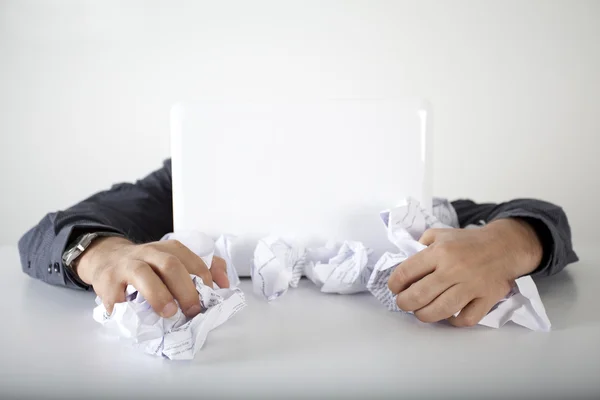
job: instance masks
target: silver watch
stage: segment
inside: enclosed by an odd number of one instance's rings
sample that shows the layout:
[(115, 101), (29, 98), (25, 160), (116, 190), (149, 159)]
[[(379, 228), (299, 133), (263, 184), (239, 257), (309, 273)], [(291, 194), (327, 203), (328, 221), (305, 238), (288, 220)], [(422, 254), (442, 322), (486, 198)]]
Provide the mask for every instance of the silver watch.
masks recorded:
[(73, 272), (73, 263), (92, 243), (96, 238), (101, 237), (108, 237), (112, 236), (123, 237), (123, 235), (117, 233), (109, 232), (94, 232), (84, 234), (77, 239), (71, 247), (66, 250), (63, 254), (62, 259), (64, 264), (67, 268)]

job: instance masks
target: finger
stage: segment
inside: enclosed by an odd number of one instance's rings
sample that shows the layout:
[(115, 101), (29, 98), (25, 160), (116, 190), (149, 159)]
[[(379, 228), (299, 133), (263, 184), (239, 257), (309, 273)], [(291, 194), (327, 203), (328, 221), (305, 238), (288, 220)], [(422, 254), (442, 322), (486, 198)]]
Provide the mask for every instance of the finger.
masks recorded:
[(163, 317), (167, 318), (172, 316), (176, 313), (178, 308), (176, 304), (173, 300), (173, 296), (163, 282), (151, 267), (145, 262), (137, 260), (133, 260), (128, 263), (126, 278), (127, 282), (131, 283), (144, 297), (152, 307), (154, 311)]
[(230, 284), (227, 273), (227, 268), (226, 261), (219, 257), (213, 257), (212, 264), (210, 270), (213, 279), (216, 284), (221, 288), (229, 288)]
[(403, 291), (398, 294), (396, 301), (399, 308), (404, 311), (414, 311), (422, 308), (428, 305), (448, 289), (457, 283), (457, 282), (439, 271), (436, 271), (422, 278)]
[(441, 229), (427, 229), (423, 234), (419, 240), (420, 243), (427, 246), (431, 245), (435, 240), (437, 235), (443, 230)]
[(457, 317), (451, 317), (447, 320), (454, 326), (461, 327), (473, 326), (479, 323), (497, 302), (497, 301), (490, 297), (484, 298), (477, 298), (473, 300), (465, 306)]
[(213, 282), (211, 274), (207, 266), (202, 259), (181, 242), (174, 240), (160, 242), (158, 244), (162, 250), (168, 253), (175, 255), (184, 265), (189, 274), (192, 274), (200, 277), (204, 284), (212, 288), (213, 286)]
[(148, 263), (160, 278), (177, 301), (183, 312), (189, 318), (193, 317), (201, 312), (200, 298), (189, 272), (184, 264), (175, 255), (165, 252), (152, 249), (143, 253), (143, 261)]
[(96, 280), (95, 278), (93, 289), (101, 300), (108, 314), (111, 315), (114, 309), (114, 305), (117, 303), (125, 302), (126, 299), (125, 294), (125, 290), (127, 285), (125, 281), (119, 279), (116, 275), (116, 268), (107, 268)]
[(124, 283), (120, 284), (107, 286), (102, 290), (102, 294), (99, 296), (108, 314), (108, 315), (112, 315), (114, 309), (114, 305), (118, 303), (126, 302), (125, 290), (127, 285)]
[(417, 318), (423, 322), (437, 322), (448, 318), (454, 315), (469, 303), (474, 297), (471, 290), (464, 284), (456, 284), (445, 291), (432, 302), (426, 306), (418, 310), (414, 313)]
[(421, 279), (435, 270), (435, 261), (433, 258), (429, 249), (425, 249), (409, 258), (397, 266), (391, 275), (388, 281), (388, 287), (392, 293), (397, 294), (406, 289), (415, 282)]

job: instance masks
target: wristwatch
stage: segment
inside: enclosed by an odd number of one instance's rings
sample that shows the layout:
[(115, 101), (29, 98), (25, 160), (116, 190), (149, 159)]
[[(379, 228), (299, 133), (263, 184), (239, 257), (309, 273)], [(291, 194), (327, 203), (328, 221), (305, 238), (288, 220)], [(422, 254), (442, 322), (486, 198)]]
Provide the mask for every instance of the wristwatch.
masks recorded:
[(68, 249), (64, 251), (62, 257), (63, 263), (73, 279), (77, 281), (77, 283), (86, 287), (90, 286), (81, 281), (77, 274), (75, 261), (92, 243), (96, 239), (100, 237), (124, 237), (124, 235), (113, 232), (93, 232), (84, 234), (78, 237)]

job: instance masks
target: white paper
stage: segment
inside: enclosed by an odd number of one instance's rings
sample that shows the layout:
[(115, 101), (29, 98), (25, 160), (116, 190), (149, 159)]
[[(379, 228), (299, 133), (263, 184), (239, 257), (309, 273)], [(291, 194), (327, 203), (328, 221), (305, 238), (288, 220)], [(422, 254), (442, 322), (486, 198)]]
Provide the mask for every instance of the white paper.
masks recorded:
[(93, 311), (93, 318), (105, 327), (109, 332), (122, 338), (130, 340), (135, 346), (143, 348), (146, 353), (158, 356), (163, 356), (173, 360), (188, 360), (193, 358), (205, 342), (209, 332), (222, 324), (246, 306), (245, 298), (241, 290), (237, 288), (229, 289), (213, 289), (203, 284), (202, 279), (194, 275), (191, 275), (199, 295), (202, 308), (202, 312), (190, 320), (185, 317), (180, 308), (172, 318), (164, 318), (155, 313), (145, 298), (130, 285), (126, 289), (126, 302), (115, 304), (112, 315), (108, 315), (100, 298), (96, 298), (97, 307)]
[(408, 258), (404, 253), (396, 253), (386, 252), (377, 262), (367, 284), (367, 288), (389, 311), (401, 311), (396, 304), (396, 296), (388, 289), (388, 281), (394, 269), (402, 262)]
[(422, 235), (427, 229), (434, 228), (448, 228), (449, 226), (443, 224), (434, 216), (425, 210), (416, 199), (408, 197), (397, 206), (390, 210), (381, 211), (380, 215), (388, 232), (388, 239), (394, 244), (402, 250), (407, 247), (411, 249), (418, 249), (420, 252), (420, 247), (415, 247), (414, 242), (419, 240)]
[(251, 276), (255, 293), (259, 294), (269, 301), (276, 299), (286, 293), (289, 287), (297, 287), (298, 283), (301, 278), (305, 268), (306, 260), (306, 249), (302, 246), (292, 244), (279, 237), (271, 236), (259, 240), (255, 249), (253, 262), (251, 270)]
[(331, 241), (324, 246), (315, 248), (307, 248), (307, 259), (304, 271), (305, 276), (319, 287), (321, 287), (330, 274), (325, 269), (315, 270), (315, 265), (322, 264), (327, 264), (329, 260), (338, 254), (342, 244)]
[[(375, 262), (373, 258), (373, 251), (365, 246), (360, 242), (352, 241), (347, 241), (341, 245), (335, 256), (331, 257), (325, 262), (318, 260), (313, 260), (314, 256), (310, 257), (306, 265), (305, 272), (306, 276), (321, 289), (322, 292), (328, 293), (351, 294), (361, 292), (367, 290), (366, 286), (373, 269)], [(330, 245), (322, 249), (316, 249), (309, 253), (322, 255), (332, 252), (336, 248)]]
[(176, 240), (180, 242), (201, 258), (207, 267), (210, 269), (215, 249), (215, 242), (207, 235), (197, 231), (182, 231), (180, 232), (175, 232), (164, 235), (161, 240)]
[(225, 260), (227, 267), (227, 273), (230, 285), (231, 286), (239, 286), (240, 282), (239, 276), (233, 262), (232, 253), (232, 248), (236, 237), (232, 235), (221, 235), (215, 243), (215, 255)]
[[(386, 253), (375, 261), (371, 251), (359, 242), (329, 243), (323, 247), (308, 249), (275, 236), (270, 236), (260, 240), (255, 250), (251, 271), (254, 291), (270, 301), (284, 295), (290, 287), (296, 287), (303, 273), (324, 292), (347, 294), (368, 290), (389, 310), (400, 311), (396, 303), (396, 298), (388, 288), (388, 281), (394, 269), (407, 258), (427, 247), (418, 242), (423, 233), (429, 228), (454, 228), (458, 226), (458, 219), (455, 211), (447, 200), (434, 198), (432, 212), (427, 211), (414, 198), (408, 198), (396, 207), (379, 213), (387, 230), (388, 239), (398, 248), (398, 252)], [(534, 283), (529, 275), (516, 280), (514, 289), (488, 313), (478, 324), (497, 328), (510, 321), (534, 330), (549, 331), (551, 325)], [(167, 238), (178, 239), (205, 260), (212, 259), (213, 252), (227, 262), (230, 282), (234, 287), (239, 281), (230, 253), (235, 236), (223, 235), (214, 243), (205, 235), (194, 232), (173, 234)], [(161, 329), (165, 326), (177, 330), (181, 321), (162, 321)], [(152, 334), (141, 332), (147, 336)]]
[(212, 265), (213, 256), (221, 257), (225, 260), (230, 287), (235, 287), (239, 286), (240, 280), (233, 262), (231, 253), (232, 249), (232, 244), (235, 239), (234, 235), (221, 235), (215, 242), (207, 235), (201, 232), (195, 231), (179, 231), (181, 232), (170, 233), (164, 236), (161, 240), (177, 240), (183, 244), (202, 259), (205, 264), (210, 269)]
[[(422, 208), (417, 200), (409, 198), (395, 208), (381, 212), (381, 217), (388, 231), (388, 239), (400, 249), (398, 253), (386, 253), (377, 262), (367, 284), (367, 289), (387, 308), (392, 311), (401, 311), (396, 304), (396, 298), (388, 288), (388, 281), (394, 269), (404, 260), (427, 247), (417, 241), (426, 229), (442, 227), (451, 228), (442, 223), (435, 217)], [(488, 313), (478, 324), (496, 328), (503, 326), (506, 322), (510, 321), (536, 331), (549, 331), (551, 326), (535, 284), (529, 275), (516, 280), (514, 289)]]
[(452, 205), (447, 199), (434, 197), (432, 200), (432, 215), (436, 217), (441, 223), (447, 226), (454, 228), (460, 228), (458, 217), (456, 211)]
[(524, 276), (515, 281), (516, 286), (508, 297), (497, 304), (494, 309), (483, 318), (479, 324), (494, 328), (498, 328), (510, 321), (535, 331), (540, 331), (549, 332), (551, 329), (551, 324), (547, 315), (536, 286), (533, 280), (530, 276)]

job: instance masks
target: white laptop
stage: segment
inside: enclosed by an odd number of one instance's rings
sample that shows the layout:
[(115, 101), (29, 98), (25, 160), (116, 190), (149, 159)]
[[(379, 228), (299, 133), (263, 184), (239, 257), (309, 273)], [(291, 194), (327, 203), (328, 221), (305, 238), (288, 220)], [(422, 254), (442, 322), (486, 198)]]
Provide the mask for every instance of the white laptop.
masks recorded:
[(384, 226), (379, 215), (380, 211), (392, 207), (405, 197), (412, 196), (429, 208), (431, 204), (432, 137), (430, 108), (420, 99), (410, 100), (329, 100), (243, 103), (219, 101), (175, 105), (171, 112), (172, 164), (174, 212), (174, 231), (198, 230), (216, 238), (222, 234), (232, 234), (238, 237), (233, 250), (233, 260), (240, 276), (249, 276), (253, 250), (258, 240), (267, 235), (278, 235), (307, 246), (323, 245), (328, 241), (358, 240), (374, 249), (377, 254), (394, 249), (387, 239)]

